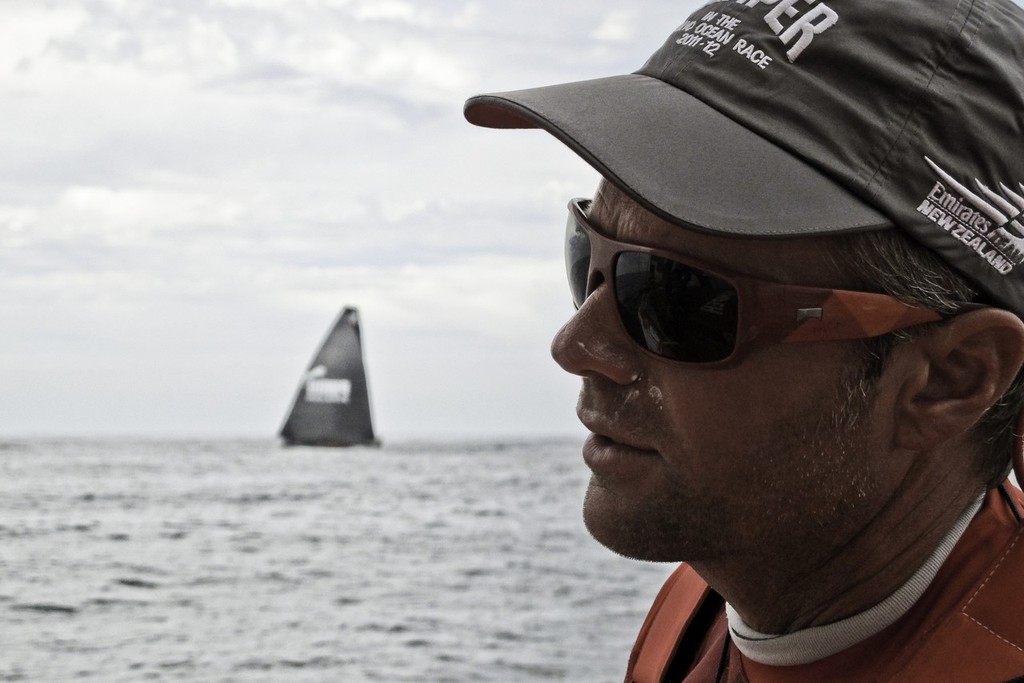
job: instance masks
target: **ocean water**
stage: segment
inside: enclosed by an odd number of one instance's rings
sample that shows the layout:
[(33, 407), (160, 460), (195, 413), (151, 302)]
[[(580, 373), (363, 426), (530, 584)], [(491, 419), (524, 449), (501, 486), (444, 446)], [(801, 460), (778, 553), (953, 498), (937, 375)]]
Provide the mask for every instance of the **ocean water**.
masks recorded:
[(102, 440), (13, 440), (0, 443), (0, 681), (289, 681), (620, 682), (630, 647), (647, 608), (671, 567), (622, 560), (588, 537), (579, 515), (587, 474), (577, 441), (538, 441), (507, 443), (395, 443), (376, 449), (284, 449), (274, 441)]

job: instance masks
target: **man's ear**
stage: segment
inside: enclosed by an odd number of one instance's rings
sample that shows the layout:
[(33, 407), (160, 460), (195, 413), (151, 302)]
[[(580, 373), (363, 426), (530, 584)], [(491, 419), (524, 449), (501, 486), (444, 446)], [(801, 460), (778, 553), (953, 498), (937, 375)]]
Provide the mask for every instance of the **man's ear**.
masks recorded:
[(1014, 314), (1000, 309), (987, 308), (960, 315), (935, 325), (903, 348), (906, 352), (901, 359), (905, 380), (898, 395), (896, 445), (914, 450), (925, 450), (957, 437), (970, 430), (988, 408), (1003, 395), (1024, 363), (1024, 322)]

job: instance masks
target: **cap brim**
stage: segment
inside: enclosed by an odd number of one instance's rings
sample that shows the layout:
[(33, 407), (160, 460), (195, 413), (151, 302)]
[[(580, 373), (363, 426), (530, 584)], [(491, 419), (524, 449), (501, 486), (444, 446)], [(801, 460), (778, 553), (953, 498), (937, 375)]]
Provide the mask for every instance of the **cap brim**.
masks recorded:
[(476, 96), (466, 102), (464, 113), (469, 123), (490, 128), (543, 128), (552, 134), (639, 203), (667, 220), (705, 231), (747, 236), (778, 237), (871, 230), (893, 226), (888, 219), (821, 172), (681, 90), (655, 78), (632, 74), (552, 86)]

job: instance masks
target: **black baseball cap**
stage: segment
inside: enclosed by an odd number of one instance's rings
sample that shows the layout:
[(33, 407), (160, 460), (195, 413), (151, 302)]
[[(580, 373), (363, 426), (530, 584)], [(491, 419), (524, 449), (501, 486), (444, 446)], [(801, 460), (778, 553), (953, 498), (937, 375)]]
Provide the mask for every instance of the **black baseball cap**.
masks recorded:
[(900, 228), (931, 249), (987, 293), (993, 301), (1024, 318), (1024, 10), (1008, 0), (720, 0), (706, 3), (683, 22), (642, 68), (632, 74), (472, 97), (465, 104), (465, 116), (473, 124), (496, 128), (543, 128), (555, 136), (636, 201), (666, 220), (691, 229), (734, 236), (787, 237)]

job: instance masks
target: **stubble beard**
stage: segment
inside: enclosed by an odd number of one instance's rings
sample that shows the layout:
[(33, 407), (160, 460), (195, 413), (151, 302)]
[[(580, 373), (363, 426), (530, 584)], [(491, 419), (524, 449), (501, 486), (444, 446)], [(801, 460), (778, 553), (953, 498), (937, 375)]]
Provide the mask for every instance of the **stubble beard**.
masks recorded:
[[(690, 486), (667, 487), (666, 493), (654, 499), (633, 499), (612, 489), (592, 475), (584, 498), (583, 515), (587, 529), (596, 540), (618, 554), (633, 559), (658, 562), (715, 562), (727, 558), (733, 561), (739, 552), (750, 563), (785, 551), (784, 544), (796, 552), (813, 545), (818, 537), (827, 537), (844, 514), (870, 493), (872, 486), (868, 473), (857, 467), (857, 456), (865, 446), (863, 427), (874, 396), (874, 381), (856, 367), (842, 378), (836, 392), (817, 415), (790, 416), (780, 422), (764, 442), (726, 455), (752, 464), (750, 479), (736, 484), (752, 492), (738, 501), (734, 492), (696, 490)], [(781, 544), (762, 533), (765, 527), (783, 535)], [(786, 468), (784, 477), (773, 476), (773, 468)], [(794, 495), (793, 479), (801, 483)], [(607, 513), (613, 509), (620, 512), (612, 517)], [(799, 491), (809, 494), (801, 499)]]

